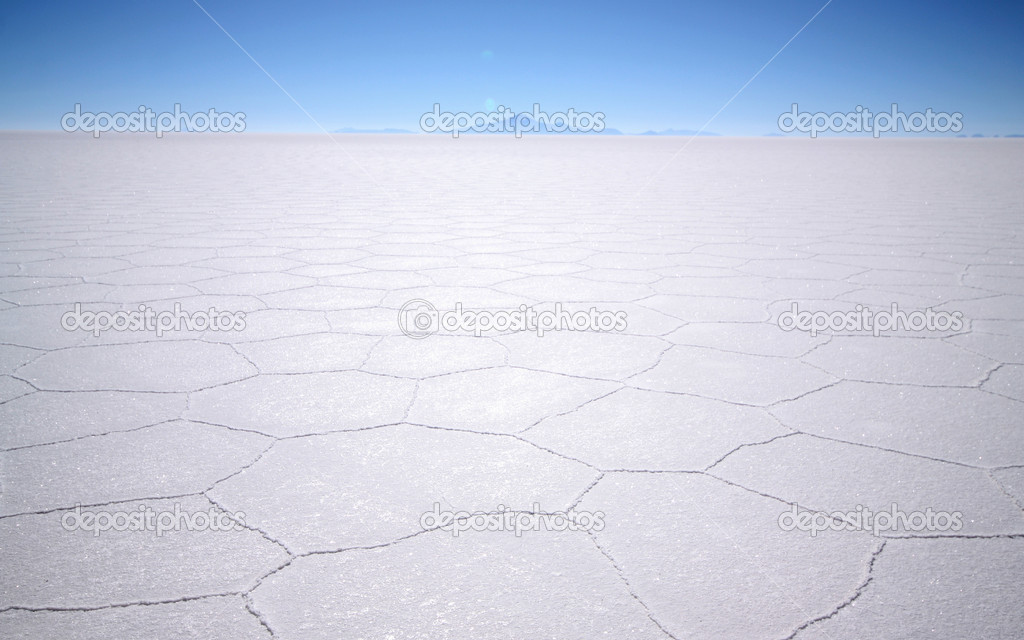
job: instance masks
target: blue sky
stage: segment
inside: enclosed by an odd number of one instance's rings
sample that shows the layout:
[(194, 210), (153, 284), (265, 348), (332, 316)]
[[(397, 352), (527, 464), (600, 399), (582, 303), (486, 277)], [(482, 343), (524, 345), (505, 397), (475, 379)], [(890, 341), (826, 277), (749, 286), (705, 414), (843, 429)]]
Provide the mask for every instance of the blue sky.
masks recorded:
[[(699, 128), (823, 6), (824, 0), (685, 2), (360, 2), (199, 0), (202, 5), (329, 131), (343, 127), (416, 129), (420, 115), (437, 103), (446, 111), (481, 111), (490, 100), (518, 111), (537, 103), (547, 112), (571, 109), (604, 113), (607, 125), (628, 132)], [(762, 135), (776, 131), (778, 116), (795, 102), (805, 111), (850, 111), (858, 105), (887, 110), (894, 101), (905, 112), (932, 110), (963, 113), (964, 134), (1024, 134), (1024, 2), (855, 2), (835, 0), (707, 128), (728, 135)], [(135, 111), (143, 104), (160, 113), (180, 102), (185, 111), (245, 111), (248, 131), (316, 132), (319, 128), (190, 0), (136, 2), (26, 2), (8, 5), (0, 21), (0, 129), (58, 129), (61, 115), (79, 102), (86, 111)]]

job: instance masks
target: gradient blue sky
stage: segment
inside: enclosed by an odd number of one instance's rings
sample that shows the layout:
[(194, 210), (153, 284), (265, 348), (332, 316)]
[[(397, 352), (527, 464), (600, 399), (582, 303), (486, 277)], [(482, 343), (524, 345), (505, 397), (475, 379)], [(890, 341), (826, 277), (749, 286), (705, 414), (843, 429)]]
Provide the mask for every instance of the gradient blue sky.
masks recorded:
[[(699, 128), (824, 4), (824, 0), (685, 2), (367, 2), (199, 0), (202, 5), (326, 128), (417, 128), (419, 116), (436, 102), (446, 111), (484, 111), (488, 99), (519, 111), (537, 102), (547, 113), (567, 109), (606, 113), (606, 125), (625, 131)], [(850, 111), (858, 105), (887, 110), (894, 101), (905, 112), (932, 110), (964, 113), (964, 134), (1024, 134), (1024, 2), (885, 1), (857, 2), (834, 0), (707, 129), (729, 135), (761, 135), (776, 131), (777, 116), (795, 102), (806, 111)], [(58, 129), (61, 115), (81, 102), (85, 111), (133, 111), (143, 104), (160, 113), (180, 102), (186, 111), (244, 111), (249, 131), (320, 131), (191, 0), (135, 2), (18, 2), (9, 4), (0, 19), (0, 129)]]

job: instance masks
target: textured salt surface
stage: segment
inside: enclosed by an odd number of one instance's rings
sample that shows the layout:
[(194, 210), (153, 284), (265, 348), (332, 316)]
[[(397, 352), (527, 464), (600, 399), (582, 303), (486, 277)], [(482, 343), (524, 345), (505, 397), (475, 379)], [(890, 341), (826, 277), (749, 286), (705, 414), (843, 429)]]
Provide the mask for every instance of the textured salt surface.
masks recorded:
[[(1024, 412), (1024, 145), (1017, 141), (698, 139), (638, 194), (682, 142), (674, 139), (361, 136), (102, 136), (3, 133), (0, 144), (0, 637), (291, 638), (1017, 638), (1024, 627)], [(398, 326), (399, 309), (413, 298), (473, 310), (548, 309), (625, 311), (629, 324), (623, 332), (453, 332), (412, 340)], [(871, 335), (785, 332), (775, 322), (794, 302), (807, 311), (904, 308), (960, 311), (967, 325), (958, 330)], [(61, 317), (77, 303), (91, 311), (136, 309), (245, 312), (243, 331), (90, 332), (62, 330)], [(957, 531), (785, 531), (779, 518), (794, 506), (821, 512), (888, 509), (961, 512)], [(420, 516), (436, 505), (448, 510), (603, 514), (603, 528), (586, 531), (424, 531)], [(79, 504), (85, 511), (244, 514), (243, 523), (223, 531), (69, 531), (61, 523)]]

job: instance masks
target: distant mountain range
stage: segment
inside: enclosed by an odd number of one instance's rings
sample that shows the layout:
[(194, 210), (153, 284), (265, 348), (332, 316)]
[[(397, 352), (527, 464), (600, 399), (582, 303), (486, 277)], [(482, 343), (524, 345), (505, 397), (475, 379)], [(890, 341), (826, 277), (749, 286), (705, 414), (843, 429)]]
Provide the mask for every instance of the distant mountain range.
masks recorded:
[[(655, 136), (694, 136), (698, 131), (670, 129), (659, 131), (650, 130), (642, 133), (627, 134), (616, 128), (606, 128), (601, 131), (595, 131), (577, 132), (573, 131), (559, 132), (548, 130), (542, 122), (537, 131), (527, 130), (523, 131), (523, 135), (632, 135)], [(416, 134), (421, 132), (397, 128), (371, 129), (364, 129), (348, 127), (333, 130), (329, 133), (360, 134)], [(702, 136), (722, 136), (718, 133), (705, 131), (698, 134)], [(480, 133), (472, 131), (463, 131), (458, 135), (480, 135)], [(436, 135), (452, 135), (448, 132), (438, 131), (432, 133)], [(490, 134), (494, 135), (505, 135), (503, 134)]]
[(713, 132), (690, 130), (665, 129), (661, 131), (656, 131), (650, 130), (638, 135), (653, 136), (720, 136), (721, 134)]
[[(954, 137), (959, 138), (1024, 138), (1024, 134), (1009, 134), (1003, 135), (995, 134), (987, 136), (983, 134), (978, 133), (970, 135), (964, 134), (959, 134)], [(761, 137), (807, 138), (808, 134), (792, 134), (766, 133)], [(897, 138), (908, 139), (918, 137), (939, 137), (948, 138), (954, 136), (921, 136), (902, 134)], [(856, 138), (871, 137), (869, 136), (861, 135), (859, 136), (845, 136), (844, 138), (854, 139)], [(836, 136), (819, 136), (833, 138)], [(889, 135), (880, 137), (894, 137)]]
[(347, 127), (331, 131), (331, 133), (352, 133), (375, 134), (411, 134), (416, 132), (409, 130), (396, 128), (374, 129), (361, 129), (348, 127)]
[[(556, 132), (547, 130), (542, 123), (539, 131), (524, 131), (522, 135), (630, 135), (653, 136), (698, 136), (722, 137), (719, 133), (705, 131), (699, 133), (695, 130), (681, 129), (667, 129), (659, 131), (651, 130), (636, 134), (627, 134), (618, 129), (612, 128), (607, 128), (599, 132)], [(398, 128), (365, 129), (345, 127), (329, 132), (331, 133), (354, 134), (420, 134), (424, 132)], [(996, 135), (986, 136), (982, 134), (974, 134), (970, 136), (961, 133), (957, 138), (982, 138), (986, 137), (997, 138), (1024, 138), (1024, 134), (1007, 134), (1002, 136)], [(787, 136), (779, 133), (767, 133), (762, 137), (804, 137), (791, 135)], [(460, 132), (459, 136), (472, 135), (481, 135), (472, 131)], [(438, 131), (433, 135), (452, 135), (449, 133)]]

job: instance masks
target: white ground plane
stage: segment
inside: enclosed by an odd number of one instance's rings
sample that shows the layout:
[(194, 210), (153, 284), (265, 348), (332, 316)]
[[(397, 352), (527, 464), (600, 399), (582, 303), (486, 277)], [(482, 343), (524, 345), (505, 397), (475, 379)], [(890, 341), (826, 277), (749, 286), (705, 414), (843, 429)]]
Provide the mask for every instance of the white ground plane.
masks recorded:
[[(0, 638), (293, 639), (703, 639), (1021, 638), (1024, 622), (1024, 142), (1008, 140), (697, 139), (675, 157), (683, 139), (631, 137), (447, 138), (428, 136), (103, 135), (0, 133)], [(535, 331), (506, 323), (516, 312), (566, 320), (622, 317), (625, 326)], [(876, 331), (833, 323), (896, 312), (949, 322)], [(830, 324), (821, 331), (779, 327), (796, 318)], [(478, 324), (443, 325), (458, 306)], [(177, 323), (158, 333), (146, 318)]]

